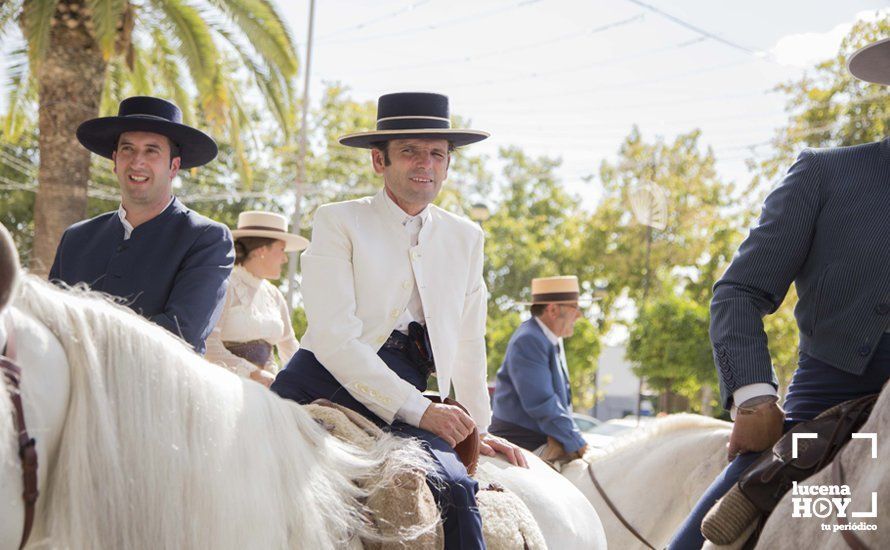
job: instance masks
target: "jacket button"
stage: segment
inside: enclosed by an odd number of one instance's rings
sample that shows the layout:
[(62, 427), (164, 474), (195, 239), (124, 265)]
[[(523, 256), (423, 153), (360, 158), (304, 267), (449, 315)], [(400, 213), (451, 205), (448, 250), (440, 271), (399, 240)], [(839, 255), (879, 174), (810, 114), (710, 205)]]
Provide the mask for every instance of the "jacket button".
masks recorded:
[(871, 347), (868, 345), (863, 345), (858, 348), (858, 354), (861, 356), (865, 357), (869, 355), (871, 351)]
[(885, 315), (889, 313), (890, 313), (890, 304), (885, 303), (881, 303), (877, 305), (876, 305), (874, 309), (875, 313), (879, 315)]

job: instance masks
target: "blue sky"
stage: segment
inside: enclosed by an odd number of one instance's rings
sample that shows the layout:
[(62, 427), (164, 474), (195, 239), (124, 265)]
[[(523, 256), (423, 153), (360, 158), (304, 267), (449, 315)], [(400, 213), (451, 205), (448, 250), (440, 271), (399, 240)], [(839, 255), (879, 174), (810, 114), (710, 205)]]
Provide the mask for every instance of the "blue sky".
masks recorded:
[[(384, 92), (416, 90), (439, 91), (451, 96), (453, 111), (472, 120), (473, 127), (490, 131), (494, 136), (474, 149), (494, 157), (499, 146), (516, 144), (529, 153), (561, 157), (564, 163), (560, 173), (568, 188), (584, 194), (586, 204), (596, 201), (598, 187), (582, 184), (581, 177), (595, 172), (601, 160), (613, 158), (623, 138), (636, 123), (648, 139), (660, 134), (666, 138), (701, 127), (703, 143), (714, 148), (722, 176), (747, 184), (744, 160), (752, 155), (747, 146), (769, 140), (786, 118), (783, 95), (769, 92), (776, 84), (799, 77), (804, 68), (836, 53), (841, 38), (857, 18), (873, 16), (886, 2), (858, 0), (707, 1), (623, 0), (498, 0), (476, 1), (416, 0), (342, 0), (317, 3), (310, 94), (317, 98), (324, 81), (338, 81), (349, 87), (355, 99), (372, 100)], [(308, 0), (280, 3), (305, 56)]]

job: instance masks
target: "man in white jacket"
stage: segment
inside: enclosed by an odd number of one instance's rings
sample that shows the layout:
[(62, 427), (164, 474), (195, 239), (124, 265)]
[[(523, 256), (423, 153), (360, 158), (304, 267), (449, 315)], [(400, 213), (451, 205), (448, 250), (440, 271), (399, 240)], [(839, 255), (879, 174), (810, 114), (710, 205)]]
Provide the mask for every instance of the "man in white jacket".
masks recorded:
[[(475, 499), (476, 485), (453, 448), (469, 437), (479, 437), (480, 452), (490, 456), (502, 451), (513, 464), (526, 466), (518, 447), (487, 433), (491, 415), (487, 390), (485, 342), (486, 290), (482, 275), (484, 234), (476, 224), (432, 205), (446, 177), (452, 149), (488, 138), (484, 131), (451, 129), (447, 96), (429, 93), (394, 93), (379, 98), (376, 130), (341, 137), (340, 144), (370, 149), (374, 171), (383, 177), (384, 187), (376, 196), (319, 207), (313, 223), (312, 245), (302, 254), (303, 292), (308, 324), (301, 348), (273, 383), (272, 391), (304, 404), (323, 397), (358, 411), (394, 433), (421, 439), (436, 462), (436, 479), (430, 485), (443, 513), (446, 548), (485, 548)], [(445, 403), (435, 403), (423, 395), (429, 374), (437, 376), (439, 396), (448, 397), (453, 384), (456, 400), (470, 412)]]

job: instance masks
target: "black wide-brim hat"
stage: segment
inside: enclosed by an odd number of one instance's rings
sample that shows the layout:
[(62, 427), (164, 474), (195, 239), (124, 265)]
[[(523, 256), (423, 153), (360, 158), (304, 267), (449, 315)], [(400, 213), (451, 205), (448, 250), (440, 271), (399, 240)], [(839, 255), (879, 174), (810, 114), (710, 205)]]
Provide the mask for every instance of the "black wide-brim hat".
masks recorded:
[(371, 148), (373, 143), (397, 139), (425, 138), (436, 139), (446, 139), (455, 147), (465, 146), (488, 138), (491, 134), (477, 130), (451, 128), (448, 96), (436, 93), (414, 92), (403, 92), (383, 95), (378, 101), (376, 130), (346, 135), (339, 138), (339, 143), (350, 147)]
[(848, 68), (852, 75), (861, 80), (877, 84), (890, 85), (890, 38), (885, 38), (861, 48), (851, 55), (848, 61)]
[(155, 133), (166, 136), (178, 146), (181, 159), (180, 168), (186, 169), (204, 165), (211, 161), (217, 156), (218, 150), (217, 144), (209, 135), (182, 123), (182, 113), (178, 106), (163, 99), (146, 96), (135, 96), (123, 100), (120, 104), (117, 116), (92, 119), (81, 124), (76, 131), (77, 138), (83, 146), (92, 152), (110, 159), (116, 148), (119, 136), (125, 132), (139, 131)]

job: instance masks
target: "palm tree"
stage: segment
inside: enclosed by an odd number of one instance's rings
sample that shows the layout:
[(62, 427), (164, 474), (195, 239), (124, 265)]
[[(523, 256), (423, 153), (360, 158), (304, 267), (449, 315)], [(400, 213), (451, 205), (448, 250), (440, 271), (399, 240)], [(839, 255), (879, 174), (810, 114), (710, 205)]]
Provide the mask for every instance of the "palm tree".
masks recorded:
[(85, 217), (90, 173), (90, 154), (76, 141), (75, 130), (82, 121), (104, 114), (113, 114), (123, 90), (156, 95), (161, 89), (183, 108), (186, 123), (203, 122), (213, 133), (224, 133), (232, 145), (243, 180), (250, 177), (241, 142), (241, 126), (246, 122), (234, 74), (245, 69), (260, 90), (265, 105), (286, 134), (294, 130), (294, 80), (298, 66), (295, 44), (281, 16), (270, 0), (147, 0), (137, 3), (125, 0), (0, 0), (0, 35), (17, 22), (27, 43), (27, 69), (13, 76), (6, 130), (17, 127), (12, 119), (23, 109), (14, 102), (27, 100), (29, 87), (36, 87), (40, 160), (34, 214), (35, 230), (31, 272), (47, 273), (64, 228)]

